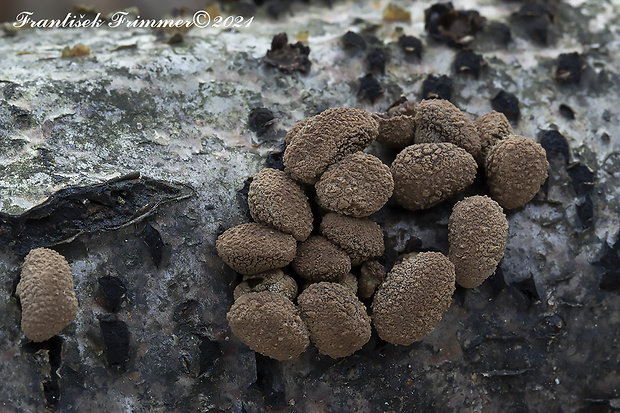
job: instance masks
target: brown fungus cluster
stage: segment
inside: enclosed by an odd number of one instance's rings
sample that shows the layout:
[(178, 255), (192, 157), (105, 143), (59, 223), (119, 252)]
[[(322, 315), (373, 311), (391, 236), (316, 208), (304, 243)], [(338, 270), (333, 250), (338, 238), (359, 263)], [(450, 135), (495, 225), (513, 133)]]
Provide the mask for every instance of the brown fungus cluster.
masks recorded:
[(306, 184), (314, 184), (325, 170), (332, 164), (340, 160), (349, 154), (365, 149), (378, 135), (378, 124), (369, 112), (351, 108), (332, 108), (306, 121), (290, 139), (283, 156), (283, 161), (286, 173), (293, 179)]
[[(243, 224), (225, 231), (215, 244), (222, 260), (244, 276), (234, 293), (235, 302), (228, 315), (231, 330), (239, 339), (257, 352), (281, 360), (297, 357), (311, 341), (320, 352), (334, 358), (348, 356), (362, 347), (370, 339), (372, 323), (381, 338), (393, 344), (408, 345), (419, 340), (432, 331), (450, 305), (456, 282), (466, 288), (475, 288), (494, 272), (503, 256), (508, 236), (508, 224), (502, 208), (516, 208), (530, 201), (545, 180), (548, 166), (543, 148), (531, 139), (516, 136), (504, 115), (494, 112), (480, 116), (474, 121), (449, 102), (437, 99), (420, 102), (400, 101), (386, 112), (377, 114), (350, 108), (333, 108), (299, 122), (287, 133), (283, 171), (265, 168), (257, 174), (250, 186), (248, 202), (254, 223)], [(448, 225), (449, 253), (427, 252), (403, 257), (388, 273), (378, 259), (385, 251), (382, 228), (368, 217), (382, 208), (391, 196), (403, 208), (414, 211), (427, 209), (461, 193), (473, 183), (480, 169), (486, 175), (490, 196), (470, 196), (455, 204)], [(373, 155), (363, 152), (373, 142), (400, 150), (389, 167)], [(370, 307), (371, 318), (363, 301)]]

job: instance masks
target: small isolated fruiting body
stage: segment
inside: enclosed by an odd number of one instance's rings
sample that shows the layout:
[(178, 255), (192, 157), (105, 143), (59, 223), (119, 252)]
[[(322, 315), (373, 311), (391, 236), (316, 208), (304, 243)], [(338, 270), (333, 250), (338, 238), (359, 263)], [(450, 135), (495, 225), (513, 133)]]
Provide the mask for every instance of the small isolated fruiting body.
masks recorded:
[(468, 118), (465, 114), (448, 101), (440, 99), (430, 99), (421, 101), (416, 107), (415, 120), (415, 143), (429, 143), (450, 142), (464, 149), (475, 158), (477, 158), (481, 148), (480, 138), (472, 120)]
[(534, 197), (548, 176), (547, 172), (549, 164), (546, 158), (546, 152), (544, 148), (532, 139), (516, 135), (512, 135), (499, 142), (491, 148), (486, 159), (486, 170), (487, 180), (491, 197), (503, 207), (507, 209), (517, 208), (524, 205)]
[(454, 265), (443, 254), (436, 252), (425, 252), (405, 259), (394, 266), (375, 294), (372, 305), (372, 321), (380, 337), (384, 340), (396, 345), (409, 345), (430, 333), (440, 321), (443, 315), (450, 305), (452, 295), (455, 289), (455, 280)]
[(313, 217), (308, 199), (301, 187), (282, 171), (265, 167), (255, 176), (250, 185), (248, 195), (248, 203), (251, 216), (257, 221), (286, 233), (292, 234), (297, 241), (304, 241), (311, 233), (313, 226)]
[(476, 160), (480, 166), (484, 166), (484, 161), (491, 147), (493, 146), (501, 140), (512, 134), (512, 128), (507, 118), (502, 112), (492, 111), (473, 120), (479, 134), (481, 142), (481, 150), (479, 155)]
[(503, 256), (507, 241), (509, 225), (500, 205), (487, 196), (471, 196), (455, 204), (449, 220), (449, 257), (455, 268), (456, 282), (464, 288), (474, 288), (478, 286), (494, 273)]
[(235, 289), (233, 295), (235, 301), (243, 295), (253, 292), (257, 292), (268, 291), (282, 295), (292, 301), (297, 297), (298, 290), (298, 286), (295, 280), (291, 277), (287, 275), (280, 269), (277, 269), (254, 275), (245, 275), (242, 281)]
[(334, 358), (345, 357), (352, 354), (369, 341), (371, 334), (371, 321), (364, 306), (351, 290), (340, 284), (325, 282), (319, 282), (311, 285), (300, 294), (298, 300), (301, 317), (306, 324), (310, 333), (311, 340), (320, 352)]
[(329, 213), (324, 216), (320, 226), (320, 231), (323, 236), (346, 252), (351, 259), (352, 266), (356, 266), (369, 259), (381, 256), (384, 251), (384, 239), (382, 230), (378, 224), (366, 218), (355, 218), (333, 213)]
[(287, 360), (298, 357), (306, 348), (309, 343), (309, 334), (306, 326), (300, 317), (298, 308), (289, 300), (282, 295), (266, 291), (261, 292), (245, 294), (233, 304), (227, 315), (227, 319), (233, 334), (251, 349), (266, 356), (279, 360)]
[(298, 275), (308, 280), (316, 282), (321, 281), (334, 281), (339, 279), (348, 273), (351, 269), (351, 261), (347, 254), (335, 245), (322, 236), (311, 236), (305, 241), (299, 244), (296, 256), (292, 263), (293, 268)]
[(356, 276), (351, 273), (350, 272), (336, 282), (341, 285), (342, 285), (351, 291), (352, 291), (354, 295), (356, 295), (358, 290), (358, 280)]
[(463, 149), (451, 143), (426, 143), (411, 145), (400, 152), (392, 163), (391, 170), (394, 181), (394, 198), (403, 207), (412, 210), (417, 210), (429, 208), (463, 190), (474, 181), (478, 167), (473, 157)]
[(364, 149), (378, 136), (378, 124), (369, 112), (357, 109), (341, 107), (326, 110), (305, 123), (305, 125), (292, 136), (283, 156), (285, 171), (292, 178), (300, 182), (308, 184), (314, 184), (329, 165), (339, 161), (347, 155)]
[(389, 167), (381, 162), (377, 157), (363, 152), (357, 152), (347, 156), (340, 161), (330, 166), (323, 174), (315, 186), (317, 201), (321, 206), (331, 211), (360, 218), (368, 216), (380, 209), (392, 195), (394, 185)]
[(415, 122), (413, 116), (401, 115), (386, 118), (373, 114), (379, 125), (379, 133), (376, 139), (376, 141), (384, 145), (394, 148), (401, 149), (414, 143)]
[(55, 251), (45, 248), (37, 248), (29, 252), (25, 259), (16, 292), (20, 299), (22, 311), (21, 327), (26, 337), (32, 341), (39, 342), (49, 339), (58, 333), (75, 319), (78, 309), (78, 303), (75, 295), (71, 270), (65, 258)]
[(372, 261), (367, 261), (363, 263), (360, 269), (360, 276), (358, 282), (358, 294), (361, 299), (366, 300), (372, 297), (378, 287), (386, 277), (386, 273), (384, 267), (378, 261), (374, 260)]
[(236, 271), (242, 274), (256, 274), (288, 265), (295, 258), (297, 246), (295, 239), (292, 235), (281, 232), (258, 223), (246, 223), (229, 229), (219, 236), (216, 242), (217, 253), (223, 261)]

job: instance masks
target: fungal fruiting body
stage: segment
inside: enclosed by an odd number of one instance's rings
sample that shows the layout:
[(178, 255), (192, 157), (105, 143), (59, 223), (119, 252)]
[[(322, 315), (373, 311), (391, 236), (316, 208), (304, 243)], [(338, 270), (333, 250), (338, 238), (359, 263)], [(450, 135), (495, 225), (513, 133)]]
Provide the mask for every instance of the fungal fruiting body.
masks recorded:
[(414, 119), (415, 123), (415, 143), (429, 143), (450, 142), (464, 149), (475, 158), (477, 158), (481, 148), (480, 137), (473, 121), (451, 103), (449, 101), (440, 99), (428, 99), (421, 102), (416, 106)]
[(308, 327), (311, 340), (320, 352), (333, 358), (344, 357), (352, 354), (363, 346), (371, 337), (371, 321), (364, 306), (351, 290), (340, 284), (325, 282), (320, 282), (311, 285), (300, 294), (298, 300), (301, 317)]
[(405, 115), (398, 115), (390, 117), (383, 117), (375, 114), (374, 117), (379, 125), (379, 132), (376, 141), (389, 147), (401, 149), (414, 143), (415, 122), (413, 116)]
[(306, 348), (309, 343), (309, 333), (307, 327), (300, 317), (298, 308), (286, 297), (269, 291), (245, 294), (236, 300), (227, 314), (227, 319), (232, 331), (243, 343), (256, 352), (278, 360), (286, 360), (298, 357)]
[(392, 163), (391, 170), (394, 181), (394, 198), (403, 207), (412, 210), (417, 210), (429, 208), (463, 190), (475, 180), (477, 165), (473, 157), (463, 149), (451, 143), (426, 143), (411, 145), (401, 151)]
[(253, 292), (257, 292), (268, 291), (280, 294), (292, 301), (297, 297), (298, 289), (297, 283), (293, 278), (285, 274), (281, 269), (267, 271), (263, 273), (252, 275), (245, 275), (241, 283), (239, 283), (232, 294), (235, 301), (243, 295)]
[(49, 339), (58, 333), (75, 319), (78, 309), (78, 303), (75, 295), (71, 270), (65, 258), (55, 251), (45, 248), (37, 248), (29, 252), (25, 259), (16, 292), (20, 299), (22, 310), (21, 326), (26, 337), (35, 342), (39, 342)]
[(390, 169), (375, 156), (361, 152), (357, 152), (347, 156), (340, 161), (328, 167), (315, 186), (317, 200), (320, 205), (329, 210), (342, 214), (360, 218), (368, 216), (380, 209), (392, 195), (394, 185)]
[(265, 167), (255, 176), (250, 185), (248, 195), (248, 204), (251, 215), (255, 220), (286, 233), (292, 234), (297, 241), (304, 241), (312, 231), (313, 218), (310, 206), (306, 195), (296, 182), (291, 179), (282, 171)]
[(360, 265), (362, 262), (375, 257), (380, 257), (384, 251), (384, 244), (383, 233), (379, 225), (372, 221), (366, 218), (355, 218), (333, 213), (329, 213), (324, 216), (320, 226), (320, 231), (323, 236), (346, 252), (350, 258), (353, 266)]
[(314, 282), (325, 281), (334, 281), (346, 275), (351, 269), (351, 261), (348, 255), (335, 245), (322, 236), (311, 236), (305, 241), (299, 244), (296, 256), (292, 263), (292, 267), (298, 275), (306, 279)]
[(500, 112), (493, 111), (475, 118), (474, 123), (480, 136), (481, 148), (479, 155), (476, 160), (480, 166), (484, 166), (484, 162), (491, 147), (503, 139), (512, 134), (512, 128), (506, 116)]
[(229, 229), (219, 236), (216, 242), (217, 253), (223, 261), (236, 271), (242, 274), (256, 274), (288, 265), (295, 257), (297, 250), (297, 244), (293, 236), (257, 223), (246, 223)]
[(500, 205), (487, 196), (473, 196), (464, 199), (455, 205), (449, 220), (449, 257), (455, 268), (456, 282), (464, 288), (473, 288), (477, 287), (495, 272), (496, 268), (503, 256), (507, 241), (509, 225)]
[(315, 184), (323, 172), (332, 164), (339, 161), (347, 155), (364, 149), (378, 136), (378, 124), (369, 112), (351, 108), (332, 108), (321, 113), (308, 122), (293, 136), (286, 148), (283, 158), (285, 172), (292, 178), (300, 182), (308, 184)]
[(440, 321), (443, 315), (450, 305), (452, 296), (455, 289), (455, 275), (454, 266), (446, 256), (437, 252), (424, 252), (411, 257), (406, 258), (394, 266), (376, 292), (372, 304), (372, 321), (380, 337), (384, 340), (393, 344), (402, 345), (409, 345), (430, 333)]
[(543, 147), (532, 139), (516, 135), (512, 135), (499, 142), (490, 149), (485, 164), (490, 196), (506, 209), (513, 209), (524, 205), (534, 197), (548, 176), (549, 163), (546, 158), (546, 152)]

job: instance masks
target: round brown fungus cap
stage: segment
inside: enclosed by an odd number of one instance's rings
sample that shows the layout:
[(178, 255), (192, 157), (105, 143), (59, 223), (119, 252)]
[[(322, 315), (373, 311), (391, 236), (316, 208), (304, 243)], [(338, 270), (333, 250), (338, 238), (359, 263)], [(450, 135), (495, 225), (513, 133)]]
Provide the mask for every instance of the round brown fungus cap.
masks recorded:
[(293, 236), (276, 230), (259, 223), (245, 223), (229, 229), (219, 236), (216, 242), (216, 248), (221, 259), (236, 271), (242, 274), (256, 274), (288, 265), (295, 258), (297, 244)]
[(311, 236), (305, 241), (299, 244), (296, 256), (292, 263), (293, 268), (298, 275), (308, 280), (316, 282), (321, 281), (334, 281), (339, 279), (348, 273), (351, 269), (351, 260), (345, 252), (322, 236)]
[(330, 166), (315, 185), (317, 202), (326, 209), (346, 215), (357, 217), (366, 217), (379, 210), (392, 195), (394, 184), (389, 167), (381, 162), (377, 157), (363, 152), (358, 152), (347, 156), (340, 161)]
[(414, 120), (415, 122), (415, 143), (429, 143), (450, 142), (464, 149), (475, 158), (477, 158), (481, 148), (480, 137), (473, 121), (467, 117), (464, 113), (447, 100), (437, 99), (430, 99), (421, 101), (417, 106)]
[(286, 233), (292, 234), (297, 241), (304, 241), (310, 234), (313, 228), (313, 215), (307, 197), (301, 187), (294, 181), (287, 176), (285, 172), (269, 168), (265, 168), (256, 175), (250, 185), (248, 195), (248, 203), (251, 216), (257, 221)]
[(480, 116), (473, 121), (477, 128), (481, 142), (481, 150), (479, 155), (476, 160), (480, 166), (484, 166), (484, 161), (491, 147), (504, 138), (512, 134), (512, 128), (507, 118), (502, 112), (492, 111), (491, 112)]
[(369, 112), (357, 109), (341, 107), (326, 110), (307, 122), (295, 135), (287, 146), (283, 156), (283, 161), (286, 173), (294, 179), (307, 184), (314, 184), (329, 165), (339, 161), (347, 155), (364, 149), (378, 136), (378, 124)]
[(451, 303), (451, 298), (455, 288), (455, 280), (454, 265), (443, 254), (436, 252), (424, 252), (405, 259), (394, 266), (385, 280), (378, 289), (372, 302), (372, 321), (380, 337), (384, 340), (393, 344), (402, 345), (408, 345), (420, 339), (431, 332), (439, 322)]
[(371, 334), (371, 321), (364, 306), (350, 289), (336, 283), (320, 282), (310, 286), (300, 294), (298, 300), (301, 316), (307, 326), (310, 333), (310, 338), (320, 353), (325, 354), (333, 358), (345, 357), (352, 354), (369, 341)]
[(495, 272), (496, 268), (503, 256), (507, 241), (509, 225), (500, 205), (487, 196), (471, 196), (455, 204), (449, 220), (449, 257), (455, 268), (456, 282), (464, 288), (473, 288), (477, 287)]
[(227, 315), (227, 319), (233, 334), (251, 349), (266, 356), (279, 360), (288, 360), (298, 357), (307, 347), (309, 343), (309, 331), (300, 317), (298, 308), (288, 299), (281, 295), (267, 291), (245, 294), (233, 304)]
[(320, 231), (323, 236), (346, 252), (349, 256), (353, 266), (360, 265), (362, 262), (374, 257), (378, 257), (382, 255), (384, 251), (384, 239), (382, 230), (378, 224), (366, 218), (357, 218), (349, 217), (333, 213), (329, 213), (324, 216), (320, 226)]
[(392, 163), (391, 170), (394, 181), (394, 198), (403, 207), (412, 210), (417, 210), (429, 208), (457, 193), (462, 191), (474, 181), (477, 170), (477, 165), (473, 157), (463, 149), (451, 143), (428, 143), (411, 145), (400, 152)]
[(532, 139), (516, 135), (512, 135), (499, 142), (491, 148), (486, 159), (486, 172), (489, 191), (493, 199), (506, 209), (517, 208), (524, 205), (534, 197), (546, 179), (549, 164), (546, 158), (546, 152), (544, 148)]
[(403, 115), (385, 118), (375, 114), (374, 117), (377, 121), (379, 125), (379, 132), (376, 141), (389, 147), (401, 149), (414, 143), (414, 137), (415, 125), (413, 116)]
[(37, 248), (29, 252), (22, 267), (21, 278), (17, 287), (16, 294), (20, 299), (22, 311), (21, 327), (26, 337), (32, 341), (39, 342), (49, 339), (58, 333), (75, 319), (78, 309), (78, 303), (74, 292), (73, 277), (69, 265), (63, 256), (55, 251), (45, 248)]
[(297, 282), (291, 277), (287, 275), (280, 269), (277, 269), (254, 275), (244, 275), (242, 281), (235, 289), (233, 295), (235, 301), (243, 295), (253, 292), (257, 292), (268, 291), (280, 294), (292, 301), (297, 297), (298, 287)]

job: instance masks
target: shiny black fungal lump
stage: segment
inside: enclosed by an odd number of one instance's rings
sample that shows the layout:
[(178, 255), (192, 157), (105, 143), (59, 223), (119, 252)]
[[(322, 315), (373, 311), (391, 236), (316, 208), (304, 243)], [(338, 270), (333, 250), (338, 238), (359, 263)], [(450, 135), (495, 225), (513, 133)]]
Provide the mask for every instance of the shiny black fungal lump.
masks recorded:
[(260, 107), (259, 108), (255, 108), (250, 111), (248, 119), (248, 124), (249, 128), (259, 136), (262, 136), (273, 124), (275, 118), (273, 114), (269, 109)]
[(359, 78), (360, 83), (358, 93), (358, 97), (362, 100), (368, 99), (373, 104), (379, 95), (383, 94), (383, 88), (377, 79), (373, 75), (372, 73), (368, 73), (363, 77)]
[(450, 101), (452, 94), (452, 90), (453, 82), (448, 76), (444, 75), (440, 76), (434, 75), (429, 75), (424, 81), (422, 85), (422, 94), (421, 99), (442, 99)]
[(304, 45), (300, 42), (293, 44), (289, 44), (286, 33), (279, 33), (273, 37), (270, 49), (264, 58), (264, 62), (269, 65), (273, 66), (286, 73), (292, 73), (296, 71), (307, 73), (310, 71), (311, 63), (309, 59), (310, 48)]
[(517, 97), (514, 94), (501, 90), (495, 97), (491, 99), (491, 104), (493, 109), (504, 114), (509, 121), (515, 123), (519, 120), (520, 116), (519, 101)]
[(455, 57), (454, 66), (455, 72), (459, 73), (464, 72), (468, 72), (473, 74), (475, 78), (478, 78), (481, 70), (485, 63), (484, 58), (480, 55), (470, 50), (460, 50)]
[(563, 156), (565, 164), (568, 164), (570, 160), (570, 151), (568, 143), (565, 137), (557, 130), (544, 130), (539, 132), (537, 137), (541, 145), (546, 151), (548, 161), (551, 161), (551, 157), (555, 155)]
[(418, 60), (422, 57), (423, 47), (421, 40), (413, 36), (403, 35), (399, 37), (398, 43), (400, 47), (406, 55), (412, 55), (417, 56)]
[(586, 66), (584, 61), (579, 53), (560, 54), (558, 58), (557, 69), (556, 67), (555, 77), (561, 84), (574, 84), (578, 85), (580, 82), (582, 74)]
[(531, 0), (524, 3), (518, 11), (513, 14), (511, 20), (513, 26), (524, 33), (536, 42), (545, 45), (549, 44), (551, 28), (556, 21), (557, 7), (558, 0)]
[(450, 1), (447, 3), (437, 3), (425, 10), (425, 28), (433, 39), (448, 44), (449, 46), (458, 47), (468, 44), (473, 40), (475, 34), (479, 32), (483, 29), (485, 20), (476, 10), (456, 10)]
[(372, 48), (368, 53), (366, 57), (367, 67), (368, 71), (383, 74), (385, 73), (385, 68), (387, 60), (387, 54), (384, 49), (378, 48)]
[(356, 52), (360, 50), (365, 50), (367, 46), (366, 47), (366, 42), (363, 37), (359, 34), (351, 31), (349, 31), (342, 36), (341, 41), (343, 48), (352, 50)]

